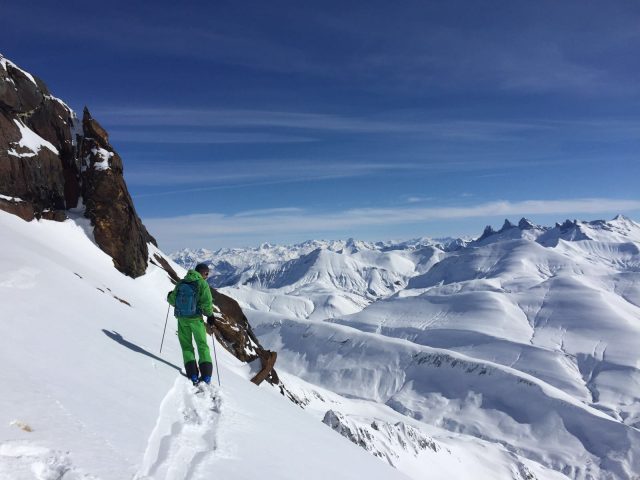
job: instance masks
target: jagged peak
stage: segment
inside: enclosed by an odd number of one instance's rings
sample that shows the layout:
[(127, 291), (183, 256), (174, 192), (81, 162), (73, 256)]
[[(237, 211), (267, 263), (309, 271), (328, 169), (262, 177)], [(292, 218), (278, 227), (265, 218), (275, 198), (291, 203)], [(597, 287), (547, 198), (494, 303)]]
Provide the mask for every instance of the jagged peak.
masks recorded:
[[(486, 226), (481, 236), (474, 241), (476, 242), (480, 242), (492, 236), (498, 235), (500, 236), (495, 238), (502, 238), (506, 236), (510, 238), (521, 237), (530, 237), (531, 235), (521, 233), (527, 231), (544, 231), (548, 230), (548, 227), (542, 227), (535, 224), (523, 216), (516, 225), (508, 219), (505, 219), (503, 225), (499, 230), (495, 230), (490, 224)], [(559, 228), (559, 223), (555, 225)], [(534, 237), (538, 233), (533, 233)]]
[(521, 230), (531, 230), (536, 228), (536, 225), (531, 222), (531, 221), (524, 217), (522, 217), (519, 222), (517, 227)]
[(640, 225), (634, 221), (630, 218), (622, 214), (618, 214), (610, 221), (606, 223), (614, 223), (620, 225), (629, 226), (633, 226), (637, 227)]
[(505, 219), (503, 225), (500, 230), (499, 232), (504, 232), (504, 231), (517, 227), (512, 223), (511, 223), (509, 219)]
[(98, 121), (93, 118), (87, 106), (85, 106), (83, 110), (83, 117), (82, 122), (84, 131), (86, 137), (90, 137), (98, 141), (99, 144), (103, 147), (109, 146), (109, 136), (107, 131), (100, 125)]
[[(13, 62), (6, 57), (0, 52), (0, 65), (5, 71), (9, 72), (8, 66), (20, 72), (25, 76), (34, 84), (39, 88), (41, 87), (36, 80), (36, 78), (31, 74), (18, 66)], [(47, 91), (42, 93), (49, 93), (47, 89)]]
[(491, 225), (487, 225), (484, 230), (482, 235), (477, 239), (477, 241), (481, 241), (497, 233), (493, 228)]
[(574, 219), (573, 221), (568, 219), (567, 219), (561, 224), (557, 222), (556, 221), (555, 228), (556, 228), (564, 232), (579, 227), (578, 222), (578, 221)]

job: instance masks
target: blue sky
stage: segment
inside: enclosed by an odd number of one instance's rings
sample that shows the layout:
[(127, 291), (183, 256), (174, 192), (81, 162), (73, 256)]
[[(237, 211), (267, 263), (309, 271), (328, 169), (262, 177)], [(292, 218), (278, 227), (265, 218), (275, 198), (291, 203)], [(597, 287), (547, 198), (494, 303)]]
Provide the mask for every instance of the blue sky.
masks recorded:
[(17, 64), (44, 79), (53, 93), (80, 111), (85, 104), (110, 133), (111, 142), (124, 159), (126, 178), (139, 213), (164, 250), (192, 247), (213, 248), (302, 241), (311, 238), (401, 239), (422, 236), (479, 235), (486, 223), (499, 227), (506, 216), (516, 221), (523, 215), (545, 225), (565, 218), (604, 219), (620, 212), (638, 220), (640, 209), (640, 82), (640, 3), (626, 1), (418, 1), (386, 2), (351, 2), (102, 2), (99, 7), (80, 2), (2, 2), (3, 17), (13, 19), (0, 30), (0, 51)]

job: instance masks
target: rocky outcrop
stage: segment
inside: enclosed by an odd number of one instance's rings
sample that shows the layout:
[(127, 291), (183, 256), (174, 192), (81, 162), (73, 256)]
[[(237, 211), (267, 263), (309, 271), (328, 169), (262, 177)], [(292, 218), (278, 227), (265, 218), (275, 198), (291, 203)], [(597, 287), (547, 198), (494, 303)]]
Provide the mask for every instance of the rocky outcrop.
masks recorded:
[[(517, 229), (521, 231), (530, 230), (543, 230), (546, 228), (535, 225), (530, 221), (524, 217), (520, 219), (520, 220), (516, 226), (510, 221), (506, 218), (501, 229), (497, 231), (493, 229), (490, 225), (486, 226), (484, 230), (482, 235), (475, 242), (480, 242), (485, 239), (494, 235), (504, 233), (510, 230)], [(556, 224), (556, 227), (560, 228), (560, 225)], [(568, 219), (563, 226), (567, 224)]]
[(536, 227), (531, 221), (523, 217), (524, 218), (521, 218), (518, 224), (518, 228), (521, 230), (532, 230), (536, 228), (540, 228), (541, 227)]
[[(45, 213), (65, 210), (65, 177), (62, 158), (64, 154), (69, 153), (72, 146), (65, 144), (65, 140), (70, 140), (70, 126), (72, 112), (53, 105), (59, 103), (52, 99), (43, 83), (6, 60), (0, 57), (0, 194), (20, 200), (19, 216), (27, 220), (43, 217)], [(45, 129), (43, 117), (46, 112), (53, 112), (50, 123)], [(64, 134), (59, 136), (55, 133), (63, 130), (69, 132), (66, 139)], [(15, 206), (6, 210), (16, 213)]]
[[(360, 419), (348, 416), (333, 410), (327, 410), (322, 422), (371, 454), (387, 462), (394, 467), (404, 457), (417, 457), (425, 451), (429, 450), (435, 453), (440, 452), (443, 448), (431, 438), (415, 428), (402, 422), (393, 424), (379, 420), (375, 420), (370, 424), (364, 422)], [(450, 454), (449, 450), (445, 451)]]
[(488, 225), (484, 228), (483, 234), (475, 241), (479, 242), (497, 233), (493, 228), (492, 226)]
[(83, 121), (79, 122), (73, 111), (62, 101), (52, 96), (43, 82), (0, 55), (0, 209), (19, 216), (28, 221), (41, 218), (61, 221), (66, 219), (68, 210), (80, 207), (94, 227), (94, 238), (99, 247), (113, 258), (114, 267), (133, 278), (142, 275), (146, 270), (148, 255), (147, 243), (155, 243), (137, 215), (123, 177), (122, 160), (109, 143), (107, 133), (85, 109)]
[(100, 248), (112, 257), (117, 269), (133, 277), (141, 275), (146, 271), (148, 254), (147, 242), (155, 243), (137, 215), (130, 195), (124, 180), (122, 160), (109, 143), (107, 133), (85, 108), (82, 121), (83, 135), (80, 140), (79, 151), (82, 166), (81, 173), (81, 190), (85, 205), (85, 216), (90, 219), (94, 228), (94, 237)]

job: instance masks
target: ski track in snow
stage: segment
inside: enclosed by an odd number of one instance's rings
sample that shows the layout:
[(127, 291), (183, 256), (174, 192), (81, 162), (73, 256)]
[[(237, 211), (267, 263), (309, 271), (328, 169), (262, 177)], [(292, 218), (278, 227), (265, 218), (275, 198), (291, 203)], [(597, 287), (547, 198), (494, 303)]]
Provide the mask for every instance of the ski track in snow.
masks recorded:
[(217, 432), (218, 428), (222, 402), (221, 394), (217, 387), (210, 385), (193, 386), (180, 376), (161, 404), (158, 422), (149, 439), (141, 470), (133, 479), (138, 480), (184, 480), (211, 477), (212, 471), (200, 472), (200, 467), (204, 462), (209, 463), (216, 455), (219, 445)]

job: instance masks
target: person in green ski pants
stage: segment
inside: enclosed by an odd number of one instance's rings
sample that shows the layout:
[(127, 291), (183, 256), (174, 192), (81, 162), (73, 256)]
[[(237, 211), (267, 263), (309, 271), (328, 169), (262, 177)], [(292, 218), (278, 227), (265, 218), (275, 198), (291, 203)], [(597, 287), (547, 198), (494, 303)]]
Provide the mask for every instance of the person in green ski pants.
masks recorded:
[[(201, 380), (209, 385), (212, 375), (212, 362), (207, 340), (207, 334), (202, 315), (206, 315), (208, 324), (214, 324), (212, 294), (206, 279), (210, 271), (206, 264), (198, 264), (193, 270), (189, 270), (187, 274), (166, 297), (169, 304), (175, 307), (174, 312), (178, 322), (178, 337), (182, 352), (186, 375), (196, 386)], [(179, 308), (184, 308), (185, 303), (193, 302), (192, 315), (180, 315)], [(196, 361), (195, 353), (192, 341), (192, 336), (195, 341), (198, 352), (199, 370)]]

